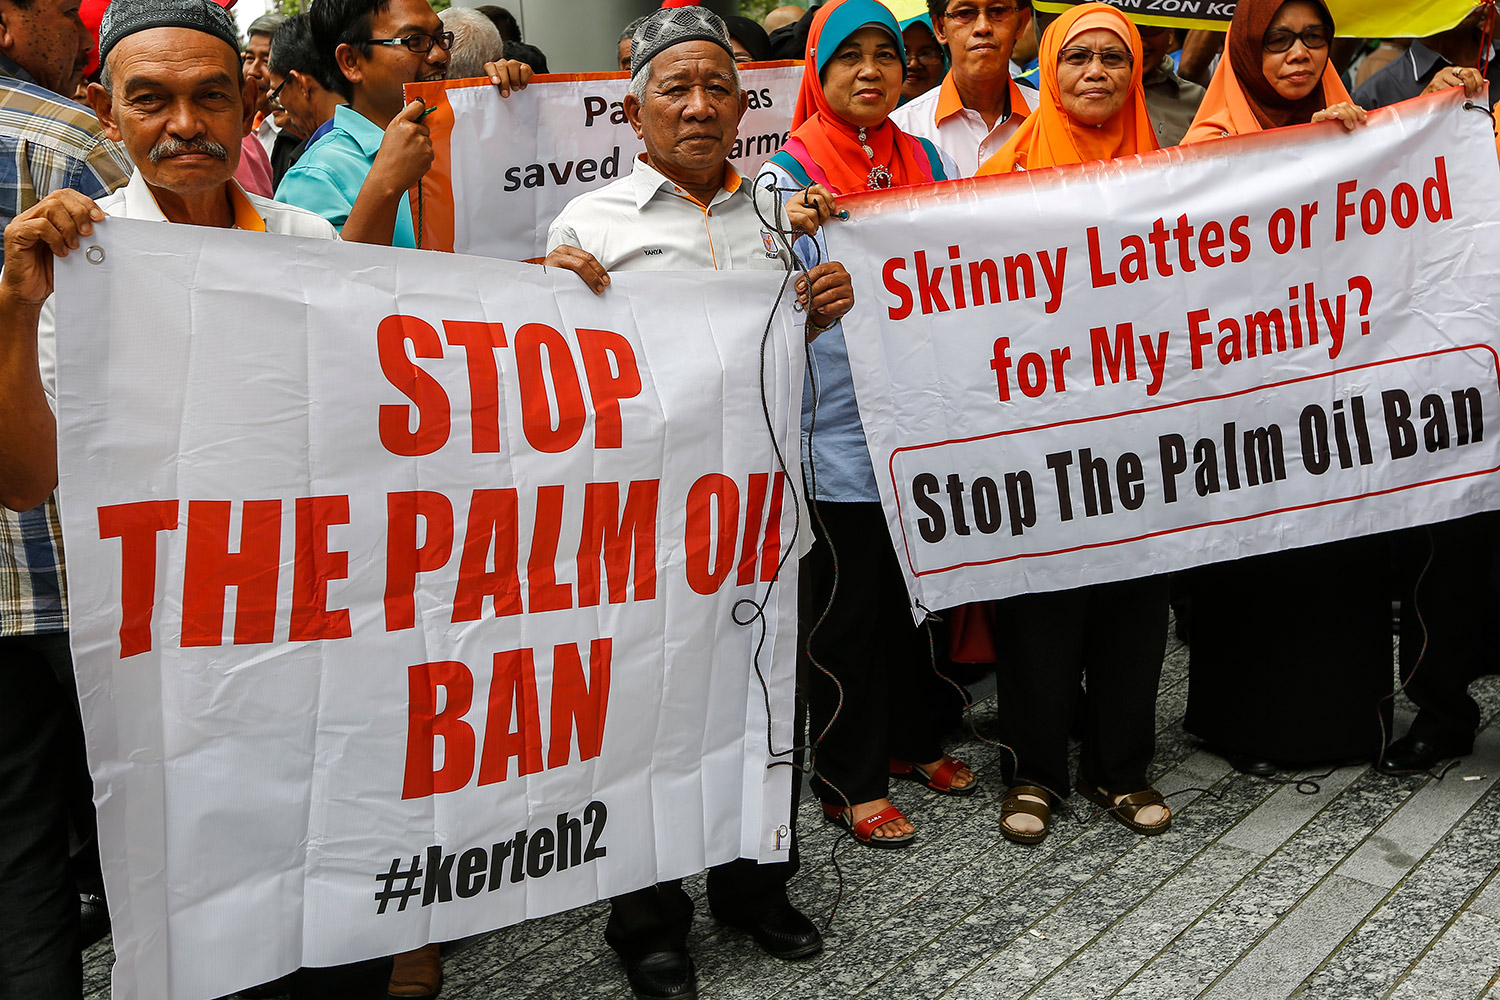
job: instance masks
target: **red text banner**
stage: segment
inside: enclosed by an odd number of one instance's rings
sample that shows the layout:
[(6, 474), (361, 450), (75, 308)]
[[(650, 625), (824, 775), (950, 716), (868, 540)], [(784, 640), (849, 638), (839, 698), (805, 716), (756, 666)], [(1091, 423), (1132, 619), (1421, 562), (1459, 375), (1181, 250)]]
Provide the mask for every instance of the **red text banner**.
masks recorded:
[[(643, 148), (625, 114), (623, 102), (631, 79), (625, 72), (543, 76), (505, 99), (486, 78), (406, 85), (407, 99), (420, 98), (436, 108), (430, 117), (436, 163), (411, 198), (422, 247), (521, 261), (545, 256), (548, 227), (569, 201), (579, 195), (631, 174), (634, 159)], [(744, 65), (738, 69), (747, 104), (729, 160), (741, 174), (750, 178), (787, 138), (803, 64), (789, 61)]]
[(1373, 113), (1367, 127), (1307, 126), (1118, 160), (843, 200), (852, 221), (830, 227), (830, 252), (853, 272), (859, 306), (845, 321), (851, 368), (888, 519), (917, 610), (1127, 578), (1458, 516), (1500, 505), (1493, 474), (1500, 465), (1500, 394), (1495, 303), (1500, 299), (1500, 215), (1488, 194), (1498, 177), (1489, 116), (1467, 110), (1452, 92)]
[(108, 219), (88, 249), (59, 263), (57, 403), (73, 635), (117, 953), (114, 996), (127, 999), (218, 997), (294, 970), (401, 952), (587, 903), (738, 858), (786, 859), (790, 769), (771, 766), (792, 743), (798, 488), (795, 460), (804, 351), (778, 301), (779, 273), (622, 274), (597, 298), (571, 273), (488, 259)]

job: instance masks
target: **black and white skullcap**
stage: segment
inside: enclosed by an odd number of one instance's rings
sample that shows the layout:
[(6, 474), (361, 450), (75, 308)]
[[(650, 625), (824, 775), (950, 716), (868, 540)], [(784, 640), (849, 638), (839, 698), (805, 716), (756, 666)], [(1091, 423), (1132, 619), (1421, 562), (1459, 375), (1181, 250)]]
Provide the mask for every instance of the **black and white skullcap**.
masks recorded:
[(236, 25), (227, 10), (212, 0), (112, 0), (104, 12), (99, 31), (99, 59), (102, 64), (115, 44), (125, 37), (140, 31), (160, 27), (182, 27), (204, 32), (224, 40), (238, 55), (240, 50)]
[(672, 46), (691, 41), (707, 41), (722, 47), (733, 59), (733, 52), (727, 28), (720, 17), (708, 9), (697, 6), (687, 6), (656, 11), (642, 19), (636, 28), (632, 40), (631, 55), (632, 77), (648, 69), (653, 58)]

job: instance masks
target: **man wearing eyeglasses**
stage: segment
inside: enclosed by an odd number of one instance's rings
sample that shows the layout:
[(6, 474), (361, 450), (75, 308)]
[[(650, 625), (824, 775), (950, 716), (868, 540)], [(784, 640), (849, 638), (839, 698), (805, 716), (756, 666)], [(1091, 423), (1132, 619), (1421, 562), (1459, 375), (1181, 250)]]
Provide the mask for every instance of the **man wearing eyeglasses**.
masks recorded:
[[(452, 36), (425, 0), (317, 0), (308, 13), (318, 53), (338, 70), (333, 81), (349, 104), (335, 110), (332, 128), (310, 145), (277, 187), (278, 200), (314, 211), (332, 223), (346, 240), (415, 248), (416, 236), (406, 192), (423, 177), (434, 156), (421, 102), (403, 103), (403, 88), (406, 83), (446, 79)], [(532, 71), (523, 64), (507, 61), (487, 66), (504, 96), (529, 81)]]
[(1009, 139), (1030, 112), (1029, 102), (1010, 76), (1011, 56), (1016, 38), (1031, 20), (1030, 0), (928, 0), (928, 8), (937, 40), (948, 48), (952, 67), (940, 86), (896, 109), (890, 119), (905, 132), (931, 140), (955, 160), (963, 176), (971, 175)]

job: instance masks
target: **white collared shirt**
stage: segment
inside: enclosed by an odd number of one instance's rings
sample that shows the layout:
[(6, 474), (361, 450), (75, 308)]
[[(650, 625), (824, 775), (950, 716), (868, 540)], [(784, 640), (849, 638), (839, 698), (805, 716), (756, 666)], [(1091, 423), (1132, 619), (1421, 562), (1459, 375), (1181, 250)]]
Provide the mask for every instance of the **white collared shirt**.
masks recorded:
[(980, 113), (963, 106), (958, 98), (950, 72), (939, 87), (935, 87), (892, 112), (889, 119), (907, 134), (928, 139), (956, 161), (960, 176), (973, 176), (981, 165), (1001, 149), (1029, 114), (1031, 108), (1018, 106), (1013, 92), (1011, 114), (989, 127)]
[(593, 255), (607, 271), (628, 270), (787, 269), (790, 258), (775, 234), (761, 223), (751, 192), (752, 186), (727, 165), (727, 183), (706, 206), (637, 156), (630, 174), (571, 200), (553, 222), (548, 232), (548, 253), (562, 245), (578, 247)]
[(255, 132), (257, 138), (265, 149), (267, 156), (271, 156), (275, 143), (282, 130), (275, 123), (273, 114), (268, 114), (260, 123)]
[[(234, 180), (231, 196), (240, 195), (245, 201), (236, 201), (237, 212), (248, 206), (264, 222), (265, 232), (311, 238), (338, 238), (336, 232), (328, 222), (312, 212), (246, 192)], [(138, 169), (132, 175), (128, 183), (96, 203), (110, 216), (147, 221), (168, 222)], [(38, 325), (38, 355), (42, 383), (49, 402), (55, 409), (56, 379), (56, 335), (55, 296), (50, 296), (43, 305)]]

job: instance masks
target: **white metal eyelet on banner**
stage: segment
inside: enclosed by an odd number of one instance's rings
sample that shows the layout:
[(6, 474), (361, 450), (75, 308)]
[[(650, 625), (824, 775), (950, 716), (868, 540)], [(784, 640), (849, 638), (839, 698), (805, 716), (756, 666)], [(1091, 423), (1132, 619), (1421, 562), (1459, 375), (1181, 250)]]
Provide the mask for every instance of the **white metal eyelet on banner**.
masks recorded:
[(90, 245), (85, 252), (85, 257), (90, 263), (97, 264), (102, 263), (105, 258), (105, 252), (102, 247), (95, 245)]

